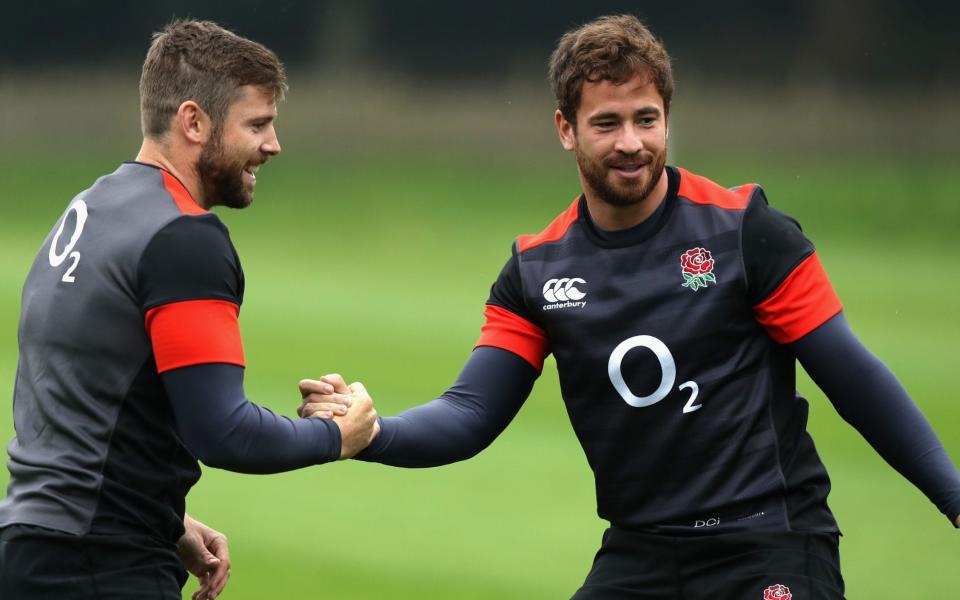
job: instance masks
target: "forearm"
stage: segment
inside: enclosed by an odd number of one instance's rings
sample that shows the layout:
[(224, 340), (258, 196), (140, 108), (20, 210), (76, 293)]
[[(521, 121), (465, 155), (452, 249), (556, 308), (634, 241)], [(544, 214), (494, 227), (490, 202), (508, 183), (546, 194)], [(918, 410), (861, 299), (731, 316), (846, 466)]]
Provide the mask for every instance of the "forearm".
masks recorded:
[(276, 473), (336, 460), (340, 453), (340, 430), (334, 422), (323, 419), (291, 419), (276, 414), (247, 400), (243, 391), (243, 369), (234, 365), (220, 364), (204, 364), (166, 372), (161, 375), (172, 405), (178, 430), (186, 447), (195, 457), (208, 466), (244, 473)]
[(960, 512), (960, 475), (929, 422), (891, 371), (862, 345), (852, 332), (842, 313), (792, 345), (795, 353), (807, 372), (833, 403), (840, 415), (857, 430), (886, 461), (927, 495), (953, 523)]
[(369, 447), (355, 458), (362, 460), (404, 467), (427, 467), (443, 465), (472, 457), (488, 446), (506, 427), (514, 417), (530, 392), (538, 374), (530, 364), (515, 354), (498, 348), (480, 347), (472, 353), (455, 384), (439, 398), (423, 405), (410, 409), (396, 416), (381, 419), (381, 432)]

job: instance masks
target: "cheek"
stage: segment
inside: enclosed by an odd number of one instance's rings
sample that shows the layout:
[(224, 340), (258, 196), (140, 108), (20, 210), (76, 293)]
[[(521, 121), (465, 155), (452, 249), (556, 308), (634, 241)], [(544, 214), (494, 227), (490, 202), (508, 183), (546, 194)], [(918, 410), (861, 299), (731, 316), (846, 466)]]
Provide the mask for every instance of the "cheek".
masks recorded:
[(651, 132), (650, 136), (645, 139), (645, 145), (649, 150), (657, 152), (661, 151), (666, 147), (667, 137), (667, 129)]
[(613, 151), (613, 143), (601, 138), (588, 138), (581, 141), (578, 146), (580, 150), (581, 154), (595, 161), (600, 161)]

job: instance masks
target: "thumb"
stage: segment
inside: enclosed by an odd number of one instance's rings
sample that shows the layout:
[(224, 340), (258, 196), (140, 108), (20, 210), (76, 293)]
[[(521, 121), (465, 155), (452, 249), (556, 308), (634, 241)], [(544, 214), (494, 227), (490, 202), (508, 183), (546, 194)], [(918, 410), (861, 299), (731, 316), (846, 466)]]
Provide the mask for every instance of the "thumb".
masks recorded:
[(356, 396), (361, 397), (368, 396), (367, 390), (364, 385), (360, 382), (355, 382), (349, 385), (349, 391)]
[(215, 556), (208, 549), (204, 549), (201, 555), (201, 559), (205, 566), (212, 568), (216, 567), (220, 563), (220, 559)]

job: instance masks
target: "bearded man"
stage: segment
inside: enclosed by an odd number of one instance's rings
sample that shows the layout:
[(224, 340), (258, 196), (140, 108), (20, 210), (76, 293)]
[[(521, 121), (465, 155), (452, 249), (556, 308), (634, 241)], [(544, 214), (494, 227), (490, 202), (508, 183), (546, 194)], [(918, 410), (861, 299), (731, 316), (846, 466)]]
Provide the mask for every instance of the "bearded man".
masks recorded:
[(10, 485), (0, 508), (0, 597), (7, 599), (179, 598), (189, 570), (201, 578), (196, 598), (215, 598), (226, 584), (230, 565), (225, 537), (185, 515), (185, 496), (200, 475), (199, 460), (210, 466), (248, 473), (274, 473), (349, 457), (367, 445), (379, 427), (370, 401), (361, 399), (348, 410), (343, 403), (321, 403), (330, 419), (290, 420), (248, 402), (243, 391), (244, 355), (237, 321), (244, 290), (243, 270), (224, 224), (209, 210), (217, 205), (240, 209), (252, 204), (259, 167), (282, 150), (273, 124), (287, 84), (283, 66), (271, 50), (209, 22), (179, 19), (155, 35), (143, 66), (140, 84), (143, 144), (135, 160), (123, 164), (72, 199), (44, 242), (24, 284), (19, 331), (19, 361), (14, 398), (15, 437), (8, 446)]
[[(550, 78), (557, 101), (555, 121), (562, 147), (575, 154), (583, 192), (539, 234), (519, 236), (486, 304), (486, 324), (456, 383), (437, 400), (381, 420), (382, 434), (357, 458), (396, 466), (425, 467), (466, 459), (489, 445), (517, 413), (540, 373), (547, 354), (554, 354), (565, 408), (595, 476), (598, 515), (610, 522), (594, 564), (574, 599), (839, 599), (845, 594), (838, 555), (839, 527), (826, 501), (831, 482), (806, 429), (809, 404), (795, 392), (797, 360), (840, 412), (889, 463), (917, 485), (952, 523), (960, 524), (960, 476), (929, 424), (890, 371), (853, 334), (815, 250), (794, 220), (770, 207), (762, 189), (754, 183), (728, 189), (688, 170), (666, 165), (673, 81), (670, 57), (659, 40), (634, 16), (603, 17), (563, 35), (550, 60)], [(306, 397), (299, 414), (312, 416), (319, 386), (336, 386), (328, 400), (364, 393), (335, 377), (301, 384)]]

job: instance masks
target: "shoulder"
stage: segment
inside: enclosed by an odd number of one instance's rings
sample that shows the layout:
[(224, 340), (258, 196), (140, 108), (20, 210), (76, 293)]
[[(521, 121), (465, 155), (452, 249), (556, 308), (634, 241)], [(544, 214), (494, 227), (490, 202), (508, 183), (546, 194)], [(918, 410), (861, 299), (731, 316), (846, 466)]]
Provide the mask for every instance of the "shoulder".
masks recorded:
[(151, 238), (144, 252), (144, 258), (151, 257), (155, 259), (165, 257), (172, 259), (182, 257), (187, 260), (202, 260), (208, 256), (224, 255), (231, 256), (235, 251), (227, 229), (221, 220), (213, 212), (195, 215), (183, 214), (174, 217), (157, 229)]
[(544, 229), (540, 233), (523, 235), (518, 236), (516, 242), (516, 252), (522, 253), (532, 248), (548, 243), (560, 240), (565, 237), (572, 224), (578, 220), (579, 216), (580, 195), (568, 206), (568, 208), (558, 216)]
[(239, 260), (226, 228), (217, 216), (211, 213), (198, 215), (181, 215), (173, 219), (157, 231), (145, 248), (138, 265), (138, 278), (141, 303), (145, 308), (180, 299), (208, 298), (221, 298), (239, 303), (243, 293), (243, 275)]
[(201, 214), (180, 214), (174, 216), (160, 227), (154, 237), (155, 240), (158, 236), (169, 236), (198, 241), (221, 243), (231, 243), (229, 231), (224, 223), (215, 213), (205, 212)]
[(707, 178), (678, 167), (677, 170), (680, 175), (680, 182), (677, 197), (696, 204), (713, 206), (727, 210), (744, 210), (750, 204), (752, 199), (763, 196), (762, 188), (755, 183), (749, 183), (728, 189)]

